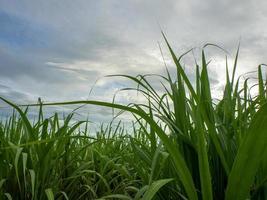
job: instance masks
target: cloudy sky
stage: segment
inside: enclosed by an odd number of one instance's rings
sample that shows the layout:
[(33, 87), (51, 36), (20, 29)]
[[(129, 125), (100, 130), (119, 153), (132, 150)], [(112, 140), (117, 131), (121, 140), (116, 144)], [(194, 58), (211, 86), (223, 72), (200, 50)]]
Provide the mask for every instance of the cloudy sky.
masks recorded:
[[(238, 0), (234, 1), (226, 0), (219, 1), (209, 0), (204, 1), (190, 0), (101, 0), (48, 0), (44, 1), (28, 0), (0, 0), (0, 95), (19, 103), (34, 102), (39, 96), (45, 101), (54, 101), (87, 99), (89, 91), (97, 79), (99, 78), (89, 99), (106, 100), (110, 101), (114, 92), (120, 88), (128, 86), (128, 82), (122, 79), (112, 78), (102, 78), (106, 75), (122, 73), (127, 74), (164, 73), (164, 67), (159, 49), (158, 42), (162, 45), (163, 51), (167, 61), (169, 60), (169, 55), (160, 32), (160, 27), (166, 34), (176, 53), (180, 54), (192, 47), (196, 47), (196, 55), (199, 48), (208, 42), (216, 43), (229, 51), (229, 60), (233, 59), (239, 40), (241, 44), (241, 50), (239, 66), (239, 73), (255, 70), (258, 64), (267, 62), (267, 52), (265, 48), (267, 44), (267, 3), (263, 0)], [(213, 87), (216, 91), (223, 86), (224, 60), (225, 54), (213, 48), (210, 52), (213, 58), (210, 69), (213, 81)], [(121, 94), (119, 101), (131, 101), (132, 96), (127, 94)], [(193, 73), (192, 69), (188, 68), (188, 73)], [(168, 62), (170, 69), (173, 64)], [(103, 115), (105, 111), (98, 111)]]

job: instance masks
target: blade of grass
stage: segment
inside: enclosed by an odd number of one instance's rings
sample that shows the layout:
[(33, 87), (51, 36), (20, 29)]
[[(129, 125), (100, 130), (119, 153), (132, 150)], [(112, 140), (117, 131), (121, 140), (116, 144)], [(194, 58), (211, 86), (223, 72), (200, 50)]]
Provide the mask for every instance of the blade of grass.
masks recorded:
[[(253, 180), (263, 156), (264, 156), (264, 152), (267, 147), (267, 136), (266, 132), (267, 128), (267, 104), (265, 104), (255, 115), (252, 121), (248, 131), (243, 139), (240, 147), (237, 154), (232, 168), (230, 173), (227, 187), (226, 191), (226, 195), (225, 200), (243, 200), (248, 198), (250, 190)], [(236, 190), (236, 186), (238, 186), (238, 190)]]
[(153, 199), (153, 198), (158, 191), (159, 190), (165, 185), (173, 180), (174, 179), (164, 179), (160, 180), (154, 181), (151, 185), (150, 184), (147, 190), (144, 194), (143, 198), (141, 199), (145, 200), (149, 200)]

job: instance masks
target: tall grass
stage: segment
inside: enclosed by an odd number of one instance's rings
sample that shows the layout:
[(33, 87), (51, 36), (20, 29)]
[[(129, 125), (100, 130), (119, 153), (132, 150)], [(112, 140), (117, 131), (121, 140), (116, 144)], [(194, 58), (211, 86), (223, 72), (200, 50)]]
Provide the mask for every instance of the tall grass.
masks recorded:
[[(258, 92), (255, 96), (250, 93), (249, 78), (241, 83), (240, 78), (235, 76), (239, 50), (237, 51), (231, 76), (226, 64), (226, 80), (222, 98), (215, 102), (212, 98), (208, 68), (204, 48), (201, 53), (201, 65), (195, 64), (195, 85), (193, 85), (180, 63), (181, 57), (177, 57), (164, 36), (167, 45), (176, 67), (176, 75), (175, 79), (167, 70), (166, 76), (161, 76), (164, 93), (159, 93), (149, 81), (147, 77), (140, 75), (136, 77), (125, 75), (116, 75), (131, 79), (138, 87), (134, 88), (148, 100), (143, 104), (120, 105), (114, 102), (86, 101), (78, 101), (28, 105), (29, 106), (40, 106), (40, 113), (38, 121), (32, 124), (27, 117), (27, 113), (20, 107), (3, 98), (0, 98), (15, 109), (18, 113), (19, 117), (15, 114), (0, 125), (0, 135), (1, 139), (0, 150), (0, 185), (1, 195), (9, 199), (146, 199), (201, 199), (205, 200), (212, 199), (240, 200), (249, 199), (267, 199), (267, 127), (266, 82), (263, 78), (261, 64), (258, 68), (258, 83), (252, 87), (257, 87)], [(102, 128), (96, 136), (89, 136), (88, 129), (88, 122), (81, 121), (74, 124), (70, 123), (72, 114), (65, 118), (62, 126), (59, 122), (59, 118), (57, 114), (45, 120), (42, 115), (42, 106), (65, 105), (75, 105), (77, 104), (89, 104), (114, 108), (132, 113), (136, 120), (133, 124), (133, 131), (130, 135), (121, 126)], [(85, 128), (81, 129), (82, 122), (86, 124)]]

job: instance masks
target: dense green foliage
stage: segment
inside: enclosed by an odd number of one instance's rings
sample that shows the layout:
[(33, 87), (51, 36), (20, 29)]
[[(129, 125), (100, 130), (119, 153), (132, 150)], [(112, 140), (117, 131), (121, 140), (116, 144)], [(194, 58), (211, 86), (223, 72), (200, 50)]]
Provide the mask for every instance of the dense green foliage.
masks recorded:
[[(5, 102), (17, 111), (7, 120), (0, 123), (0, 198), (15, 199), (145, 199), (188, 199), (192, 200), (201, 199), (205, 200), (214, 199), (238, 200), (251, 199), (267, 199), (267, 99), (266, 84), (262, 76), (262, 64), (258, 68), (258, 83), (252, 87), (257, 87), (257, 94), (252, 96), (248, 78), (242, 84), (235, 74), (238, 56), (237, 52), (231, 76), (228, 71), (228, 64), (226, 64), (226, 80), (223, 97), (215, 102), (212, 97), (204, 48), (202, 52), (201, 65), (196, 64), (195, 71), (195, 84), (193, 85), (180, 63), (181, 57), (177, 58), (165, 38), (167, 44), (176, 67), (176, 77), (171, 76), (168, 71), (166, 76), (159, 76), (162, 80), (163, 93), (156, 90), (149, 82), (146, 76), (134, 76), (118, 75), (131, 80), (137, 84), (138, 88), (126, 88), (130, 90), (135, 89), (146, 97), (147, 102), (143, 104), (122, 105), (114, 103), (94, 101), (78, 101), (31, 105), (40, 107), (38, 120), (31, 122), (27, 116), (27, 110), (1, 98)], [(120, 124), (104, 127), (96, 134), (89, 134), (87, 121), (71, 122), (73, 114), (65, 117), (62, 124), (57, 114), (47, 119), (43, 117), (42, 107), (57, 105), (89, 104), (114, 108), (132, 113), (136, 120), (133, 124), (133, 131), (129, 134)]]

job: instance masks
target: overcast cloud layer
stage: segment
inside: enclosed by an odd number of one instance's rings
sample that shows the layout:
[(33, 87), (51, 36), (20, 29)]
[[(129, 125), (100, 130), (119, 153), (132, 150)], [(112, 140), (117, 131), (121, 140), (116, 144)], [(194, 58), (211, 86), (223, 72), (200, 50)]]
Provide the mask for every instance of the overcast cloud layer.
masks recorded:
[[(255, 70), (258, 64), (267, 62), (267, 52), (265, 48), (267, 44), (267, 3), (262, 0), (240, 0), (232, 1), (228, 0), (218, 1), (209, 0), (203, 1), (189, 0), (185, 1), (165, 0), (105, 0), (101, 1), (85, 0), (48, 0), (44, 1), (26, 0), (0, 0), (0, 95), (19, 103), (26, 103), (35, 101), (39, 97), (46, 101), (54, 101), (86, 99), (91, 88), (97, 79), (102, 78), (97, 83), (90, 99), (111, 100), (115, 91), (128, 85), (126, 81), (119, 79), (102, 79), (104, 75), (123, 73), (129, 74), (162, 73), (164, 68), (157, 42), (161, 42), (166, 60), (169, 56), (160, 32), (160, 26), (166, 34), (178, 55), (193, 47), (199, 47), (208, 42), (216, 43), (229, 51), (230, 61), (236, 50), (239, 40), (241, 41), (241, 55), (239, 65), (239, 73)], [(212, 49), (209, 54), (214, 56), (211, 72), (215, 90), (222, 87), (224, 68), (224, 54), (217, 50)], [(119, 100), (123, 102), (130, 101), (132, 97), (128, 95), (121, 95)], [(99, 110), (100, 115), (107, 115), (106, 111)], [(188, 73), (192, 73), (189, 69)]]

